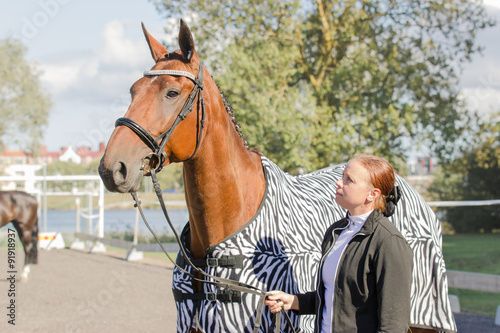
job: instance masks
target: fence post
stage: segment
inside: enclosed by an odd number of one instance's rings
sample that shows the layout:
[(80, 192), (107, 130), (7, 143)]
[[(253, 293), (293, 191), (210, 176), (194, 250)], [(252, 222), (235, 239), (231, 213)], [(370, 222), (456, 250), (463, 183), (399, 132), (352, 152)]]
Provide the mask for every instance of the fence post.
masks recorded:
[[(76, 212), (76, 234), (80, 234), (80, 212), (81, 214), (80, 207), (80, 198), (76, 196), (75, 200)], [(85, 247), (85, 242), (81, 241), (77, 236), (74, 241), (71, 243), (70, 248), (72, 249), (83, 250)]]
[[(104, 185), (101, 179), (99, 183), (99, 193), (98, 204), (99, 214), (98, 218), (97, 231), (96, 233), (98, 238), (104, 238)], [(106, 252), (106, 248), (102, 242), (96, 241), (90, 250), (91, 253), (98, 252)], [(92, 201), (90, 201), (89, 215), (92, 215), (93, 212), (91, 207)], [(88, 199), (92, 200), (92, 196)]]
[(138, 226), (139, 214), (139, 210), (137, 207), (136, 209), (135, 225), (134, 232), (133, 245), (132, 247), (127, 254), (126, 260), (129, 261), (142, 260), (143, 258), (143, 252), (135, 250), (138, 243)]
[(459, 299), (460, 298), (456, 295), (449, 294), (448, 296), (449, 298), (451, 309), (453, 313), (460, 313), (461, 311)]
[(500, 326), (500, 304), (497, 308), (495, 320), (495, 325)]

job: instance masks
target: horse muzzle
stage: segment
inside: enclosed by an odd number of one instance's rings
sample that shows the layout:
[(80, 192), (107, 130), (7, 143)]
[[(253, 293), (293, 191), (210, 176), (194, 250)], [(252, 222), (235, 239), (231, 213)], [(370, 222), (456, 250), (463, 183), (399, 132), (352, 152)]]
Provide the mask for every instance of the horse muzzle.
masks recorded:
[(101, 160), (99, 167), (99, 173), (104, 184), (107, 189), (112, 192), (126, 193), (127, 192), (135, 192), (139, 189), (143, 175), (143, 173), (140, 169), (140, 161), (131, 164), (124, 161), (119, 160), (109, 163), (106, 160), (106, 154)]

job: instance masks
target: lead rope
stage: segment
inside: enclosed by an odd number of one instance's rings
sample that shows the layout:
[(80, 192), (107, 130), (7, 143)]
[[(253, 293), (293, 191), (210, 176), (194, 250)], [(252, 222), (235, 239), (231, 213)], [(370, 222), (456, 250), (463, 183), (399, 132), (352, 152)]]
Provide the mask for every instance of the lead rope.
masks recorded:
[[(174, 266), (194, 280), (224, 288), (253, 294), (260, 296), (254, 328), (254, 333), (258, 333), (261, 324), (264, 301), (269, 293), (250, 285), (236, 281), (215, 276), (205, 272), (200, 268), (194, 265), (187, 254), (178, 234), (171, 221), (166, 208), (159, 182), (157, 178), (155, 169), (151, 169), (151, 176), (154, 188), (164, 215), (176, 239), (180, 249), (189, 266), (190, 266), (197, 272), (216, 281), (203, 280), (197, 277), (178, 265), (170, 256), (159, 239), (156, 234), (147, 221), (142, 209), (141, 204), (136, 192), (131, 192), (131, 195), (140, 214), (146, 226), (162, 249), (164, 253)], [(275, 314), (275, 333), (279, 333), (281, 324), (281, 313), (283, 313), (294, 333), (296, 332), (292, 322), (286, 311), (282, 307), (281, 312)]]

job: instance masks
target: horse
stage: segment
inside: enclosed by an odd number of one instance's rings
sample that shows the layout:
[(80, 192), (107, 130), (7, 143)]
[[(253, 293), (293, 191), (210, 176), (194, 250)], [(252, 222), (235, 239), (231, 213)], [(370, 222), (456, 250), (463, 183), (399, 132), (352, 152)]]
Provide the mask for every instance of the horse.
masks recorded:
[(11, 221), (17, 232), (24, 248), (25, 258), (23, 271), (21, 277), (23, 281), (27, 280), (30, 269), (30, 264), (38, 264), (38, 201), (31, 195), (22, 191), (0, 191), (0, 227), (4, 226)]
[[(305, 175), (293, 176), (284, 172), (257, 150), (248, 148), (228, 102), (198, 57), (191, 31), (185, 22), (181, 19), (178, 39), (180, 50), (168, 52), (163, 45), (150, 35), (142, 23), (142, 28), (155, 65), (133, 84), (130, 90), (132, 101), (124, 116), (118, 119), (99, 166), (99, 173), (107, 189), (113, 192), (137, 192), (143, 177), (150, 176), (154, 179), (157, 172), (170, 163), (182, 163), (186, 202), (190, 218), (181, 235), (181, 243), (187, 250), (187, 259), (181, 251), (177, 258), (172, 282), (177, 311), (177, 328), (178, 332), (205, 331), (269, 332), (279, 326), (268, 310), (260, 311), (258, 297), (213, 285), (210, 277), (204, 277), (206, 283), (197, 283), (186, 271), (196, 273), (187, 261), (215, 276), (238, 281), (269, 290), (279, 289), (291, 293), (314, 290), (320, 253), (320, 242), (327, 227), (346, 213), (334, 201), (335, 183), (342, 175), (343, 165), (334, 166)], [(432, 211), (414, 190), (398, 175), (397, 182), (404, 192), (392, 220), (409, 242), (415, 254), (412, 293), (411, 325), (425, 330), (454, 332), (456, 328), (448, 298), (444, 261), (442, 257), (440, 224)], [(313, 318), (290, 313), (291, 323), (281, 323), (283, 331), (291, 331), (293, 326), (307, 333), (313, 330)]]

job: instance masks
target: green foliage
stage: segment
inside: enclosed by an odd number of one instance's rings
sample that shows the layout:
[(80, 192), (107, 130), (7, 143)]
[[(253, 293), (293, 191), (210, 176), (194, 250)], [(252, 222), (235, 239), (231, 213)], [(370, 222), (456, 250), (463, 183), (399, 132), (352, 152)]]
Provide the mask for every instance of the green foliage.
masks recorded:
[[(113, 239), (117, 239), (132, 242), (134, 239), (134, 231), (127, 231), (125, 232), (113, 232), (108, 234), (108, 236)], [(138, 244), (155, 244), (157, 243), (156, 239), (152, 236), (138, 235)], [(164, 235), (158, 235), (158, 239), (159, 239), (161, 243), (177, 243), (176, 237), (172, 235), (162, 234)]]
[[(492, 119), (478, 124), (477, 132), (470, 136), (469, 147), (460, 157), (435, 174), (435, 179), (429, 190), (437, 200), (492, 200), (500, 198), (500, 151), (500, 113), (492, 116)], [(500, 228), (500, 206), (463, 207), (447, 208), (447, 222), (451, 223), (455, 231), (460, 233), (469, 232), (490, 232), (494, 229)]]
[[(85, 175), (87, 174), (92, 175), (97, 175), (97, 166), (99, 162), (97, 160), (89, 165), (84, 165), (72, 162), (56, 161), (46, 166), (46, 175)], [(94, 182), (82, 181), (59, 181), (55, 182), (48, 182), (47, 186), (49, 190), (54, 191), (70, 191), (75, 188), (86, 189), (92, 189), (96, 185)], [(39, 170), (38, 172), (39, 176), (43, 174), (43, 170)]]
[[(56, 161), (46, 166), (46, 171), (47, 175), (98, 175), (98, 166), (100, 161), (96, 160), (87, 165), (77, 163), (70, 161)], [(38, 173), (42, 173), (41, 169)]]
[(474, 41), (476, 32), (493, 24), (484, 14), (484, 9), (475, 2), (459, 0), (432, 1), (428, 0), (312, 1), (287, 0), (281, 1), (177, 1), (154, 1), (159, 11), (178, 18), (192, 16), (191, 26), (196, 40), (198, 53), (206, 65), (210, 67), (234, 107), (252, 146), (256, 146), (286, 170), (295, 172), (320, 168), (336, 162), (344, 162), (357, 152), (380, 154), (401, 169), (408, 149), (423, 143), (431, 147), (436, 155), (442, 159), (449, 158), (456, 147), (454, 143), (471, 122), (463, 104), (457, 97), (458, 74), (463, 63), (479, 50)]
[[(183, 169), (182, 164), (172, 164), (165, 168), (159, 173), (157, 175), (159, 181), (161, 186), (162, 190), (174, 190), (179, 192), (183, 191), (183, 186), (184, 186), (183, 182), (182, 173)], [(146, 177), (143, 181), (152, 184), (150, 177)]]
[[(160, 187), (163, 192), (167, 191), (170, 192), (180, 193), (184, 191), (183, 176), (183, 167), (181, 163), (173, 163), (163, 168), (161, 172), (157, 173), (157, 177), (160, 184)], [(142, 180), (140, 191), (147, 193), (155, 193), (151, 177), (146, 175)]]
[[(256, 147), (268, 156), (281, 163), (281, 167), (289, 171), (296, 171), (300, 168), (309, 169), (313, 167), (311, 161), (313, 156), (310, 145), (315, 129), (315, 123), (317, 119), (312, 91), (309, 86), (301, 82), (292, 86), (290, 79), (297, 70), (289, 65), (292, 61), (291, 54), (286, 54), (280, 57), (281, 49), (278, 42), (259, 40), (252, 40), (250, 46), (238, 43), (229, 46), (226, 53), (221, 56), (229, 63), (233, 61), (232, 70), (225, 73), (221, 78), (221, 87), (230, 87), (230, 101), (237, 106), (237, 117), (244, 125), (245, 132), (250, 133), (249, 145)], [(267, 73), (256, 77), (255, 73)], [(252, 53), (247, 52), (249, 47), (253, 49)]]
[[(47, 166), (46, 171), (47, 175), (98, 175), (98, 168), (100, 161), (97, 160), (88, 165), (84, 165), (72, 162), (57, 161), (48, 165)], [(157, 174), (162, 190), (174, 190), (177, 192), (183, 192), (182, 164), (172, 164)], [(73, 181), (69, 182), (65, 181), (59, 182), (49, 182), (48, 184), (51, 190), (69, 191), (73, 188), (85, 188), (96, 185), (85, 181)], [(144, 177), (140, 191), (152, 193), (154, 192), (150, 177)], [(37, 174), (42, 175), (43, 170), (39, 170)]]
[(39, 78), (39, 73), (36, 69), (36, 65), (24, 59), (26, 51), (25, 47), (20, 41), (13, 39), (0, 40), (0, 116), (3, 121), (0, 125), (0, 145), (4, 145), (6, 141), (11, 144), (19, 144), (24, 146), (36, 153), (38, 149), (43, 135), (43, 131), (47, 124), (51, 102), (49, 97), (41, 90)]

